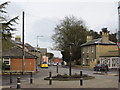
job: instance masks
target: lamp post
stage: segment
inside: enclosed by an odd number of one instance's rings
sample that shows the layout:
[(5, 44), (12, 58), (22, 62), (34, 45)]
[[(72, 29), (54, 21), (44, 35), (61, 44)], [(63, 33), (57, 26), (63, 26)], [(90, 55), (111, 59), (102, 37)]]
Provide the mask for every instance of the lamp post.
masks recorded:
[(69, 76), (71, 76), (71, 65), (72, 53), (72, 47), (74, 44), (75, 43), (70, 43), (68, 44), (70, 48), (70, 54), (69, 67)]
[[(41, 35), (39, 36), (37, 36), (37, 51), (36, 56), (40, 57), (39, 56), (38, 51), (38, 40), (40, 37), (44, 37)], [(40, 59), (37, 59), (36, 64), (37, 66), (36, 67), (38, 71), (38, 60)]]
[[(118, 42), (120, 42), (120, 0), (118, 3), (118, 25), (119, 23), (118, 28)], [(118, 84), (120, 84), (120, 55), (119, 58), (119, 79)], [(120, 54), (120, 50), (118, 48), (119, 52), (119, 56)], [(120, 85), (118, 85), (119, 86), (120, 88)]]
[(38, 39), (39, 37), (43, 37), (42, 34), (41, 36), (37, 36), (37, 51), (38, 49)]

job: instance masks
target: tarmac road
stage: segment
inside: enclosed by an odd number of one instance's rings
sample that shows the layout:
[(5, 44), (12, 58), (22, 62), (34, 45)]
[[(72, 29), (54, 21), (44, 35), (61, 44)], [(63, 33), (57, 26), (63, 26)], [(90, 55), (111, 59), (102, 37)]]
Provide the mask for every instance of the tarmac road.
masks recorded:
[[(57, 74), (56, 71), (56, 66), (51, 66), (47, 69), (42, 69), (40, 68), (38, 72), (39, 73), (37, 73), (34, 75), (33, 76), (34, 79), (33, 84), (30, 84), (29, 81), (29, 75), (24, 76), (24, 75), (21, 77), (23, 81), (21, 83), (21, 87), (24, 88), (118, 88), (118, 76), (114, 76), (119, 73), (115, 72), (108, 72), (108, 74), (102, 75), (98, 74), (94, 74), (94, 71), (88, 70), (83, 70), (82, 68), (83, 72), (84, 73), (90, 75), (95, 76), (95, 79), (89, 80), (84, 80), (83, 86), (80, 86), (80, 82), (79, 80), (77, 81), (53, 81), (53, 84), (51, 85), (48, 84), (49, 82), (45, 80), (44, 81), (44, 77), (47, 77), (49, 72), (51, 71), (52, 73), (52, 75), (56, 75)], [(14, 83), (12, 85), (7, 82), (9, 82), (9, 78), (10, 77), (6, 76), (4, 77), (3, 78), (3, 86), (7, 87), (5, 86), (8, 86), (9, 88), (10, 84), (13, 88), (16, 88), (16, 84), (15, 80), (17, 77), (16, 75), (14, 78)], [(60, 65), (59, 67), (59, 74), (67, 74), (69, 73), (69, 69), (67, 68), (62, 68)], [(72, 70), (72, 74), (75, 73), (79, 73), (81, 69), (75, 68), (73, 69)]]

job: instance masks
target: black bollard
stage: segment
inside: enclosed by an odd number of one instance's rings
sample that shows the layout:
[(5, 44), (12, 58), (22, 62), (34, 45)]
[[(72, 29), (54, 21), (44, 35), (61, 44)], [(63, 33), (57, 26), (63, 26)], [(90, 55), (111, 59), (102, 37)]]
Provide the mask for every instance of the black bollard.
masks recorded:
[(83, 78), (82, 71), (80, 71), (80, 83), (81, 87), (83, 84)]
[(53, 73), (49, 72), (49, 85), (52, 85), (52, 74)]
[(10, 72), (10, 83), (12, 83), (12, 72)]
[(21, 89), (20, 77), (18, 77), (17, 80), (17, 89)]
[(32, 72), (30, 72), (30, 84), (32, 84), (33, 83)]
[(58, 74), (58, 62), (57, 64), (57, 70), (56, 70)]

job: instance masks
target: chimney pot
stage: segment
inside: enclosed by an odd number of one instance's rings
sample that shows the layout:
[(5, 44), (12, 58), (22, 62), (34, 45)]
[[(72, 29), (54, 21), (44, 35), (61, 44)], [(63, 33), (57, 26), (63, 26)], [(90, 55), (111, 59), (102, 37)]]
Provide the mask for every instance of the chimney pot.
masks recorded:
[(16, 41), (21, 42), (21, 38), (20, 35), (17, 35), (15, 38)]

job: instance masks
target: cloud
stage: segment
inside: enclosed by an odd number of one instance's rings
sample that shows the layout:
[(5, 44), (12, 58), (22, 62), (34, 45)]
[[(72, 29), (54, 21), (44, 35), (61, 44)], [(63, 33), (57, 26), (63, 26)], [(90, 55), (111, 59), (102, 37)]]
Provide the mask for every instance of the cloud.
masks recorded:
[[(102, 29), (100, 28), (107, 27), (113, 32), (117, 27), (118, 18), (117, 14), (118, 0), (114, 1), (114, 0), (76, 0), (60, 0), (62, 1), (54, 0), (44, 0), (40, 1), (32, 0), (10, 0), (11, 2), (11, 4), (7, 9), (11, 17), (18, 15), (20, 16), (20, 21), (18, 27), (17, 25), (18, 31), (15, 33), (20, 34), (21, 34), (22, 20), (22, 11), (25, 11), (25, 41), (30, 43), (31, 45), (36, 46), (37, 40), (37, 36), (39, 35), (43, 35), (44, 37), (39, 38), (39, 43), (41, 47), (51, 47), (52, 45), (51, 35), (54, 33), (54, 28), (59, 22), (62, 19), (66, 16), (73, 15), (78, 18), (82, 18), (85, 22), (89, 29), (92, 29), (98, 31)], [(53, 1), (54, 2), (49, 2), (49, 1)]]
[[(16, 2), (114, 2), (114, 0), (11, 0), (9, 1)], [(3, 1), (8, 1), (6, 0), (0, 0)], [(117, 3), (119, 0), (116, 0)]]
[(53, 21), (53, 18), (41, 18), (43, 19), (39, 19), (35, 21), (31, 22), (28, 21), (27, 25), (26, 36), (27, 38), (28, 36), (28, 40), (26, 41), (30, 41), (32, 39), (29, 39), (30, 37), (34, 39), (32, 40), (36, 40), (37, 38), (37, 36), (42, 36), (44, 37), (39, 37), (42, 43), (43, 42), (47, 42), (51, 43), (52, 42), (51, 37), (53, 35), (54, 31), (55, 24), (56, 22), (55, 17)]

